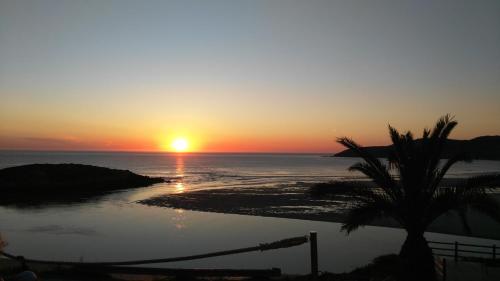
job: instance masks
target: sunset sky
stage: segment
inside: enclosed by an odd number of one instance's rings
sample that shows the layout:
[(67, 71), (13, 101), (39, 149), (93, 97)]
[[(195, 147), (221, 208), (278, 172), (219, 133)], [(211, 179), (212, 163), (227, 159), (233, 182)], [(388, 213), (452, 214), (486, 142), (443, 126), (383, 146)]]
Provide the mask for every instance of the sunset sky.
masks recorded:
[(335, 142), (335, 137), (350, 136), (365, 145), (388, 144), (387, 124), (421, 133), (424, 127), (433, 125), (437, 118), (446, 113), (454, 114), (460, 125), (451, 138), (466, 139), (481, 135), (499, 135), (500, 129), (500, 1), (204, 1), (42, 1), (0, 0), (0, 149), (67, 150), (125, 150), (152, 151), (169, 150), (173, 140), (181, 137), (189, 140), (190, 151), (211, 152), (333, 152), (341, 149)]

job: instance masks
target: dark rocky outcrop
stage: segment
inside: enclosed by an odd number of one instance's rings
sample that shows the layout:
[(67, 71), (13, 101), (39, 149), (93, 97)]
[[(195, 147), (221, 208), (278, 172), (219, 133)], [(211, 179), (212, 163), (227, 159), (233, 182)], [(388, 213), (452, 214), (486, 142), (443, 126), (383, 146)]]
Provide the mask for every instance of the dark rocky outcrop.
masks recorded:
[(24, 205), (41, 204), (55, 202), (66, 202), (83, 201), (89, 198), (105, 194), (115, 190), (148, 186), (157, 183), (163, 182), (163, 178), (157, 178), (139, 175), (127, 170), (120, 170), (81, 164), (32, 164), (6, 168), (0, 170), (0, 204), (9, 205)]

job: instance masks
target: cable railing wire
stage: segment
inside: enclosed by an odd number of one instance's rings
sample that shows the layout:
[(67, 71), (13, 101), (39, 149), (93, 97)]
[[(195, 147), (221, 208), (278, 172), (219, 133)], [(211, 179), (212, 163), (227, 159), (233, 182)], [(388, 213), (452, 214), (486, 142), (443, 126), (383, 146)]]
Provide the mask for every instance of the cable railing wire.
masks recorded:
[(55, 265), (90, 266), (112, 266), (135, 265), (146, 264), (165, 263), (201, 259), (220, 256), (230, 255), (249, 252), (260, 251), (265, 251), (283, 248), (295, 247), (309, 242), (308, 236), (300, 236), (280, 240), (269, 243), (262, 243), (257, 246), (241, 248), (229, 250), (193, 255), (176, 257), (155, 259), (134, 260), (128, 261), (102, 262), (81, 262), (59, 261), (53, 261), (33, 259), (26, 258), (22, 256), (15, 255), (5, 252), (0, 252), (1, 255), (11, 259), (17, 260), (23, 263), (30, 263), (51, 264)]

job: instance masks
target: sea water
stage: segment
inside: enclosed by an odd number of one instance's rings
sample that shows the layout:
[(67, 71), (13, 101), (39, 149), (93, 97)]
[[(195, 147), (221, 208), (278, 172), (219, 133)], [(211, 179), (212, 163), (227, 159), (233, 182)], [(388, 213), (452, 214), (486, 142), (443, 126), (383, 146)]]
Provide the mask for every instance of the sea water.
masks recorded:
[[(88, 152), (11, 152), (0, 152), (0, 168), (33, 163), (81, 163), (130, 170), (139, 174), (169, 178), (173, 182), (159, 184), (149, 187), (120, 191), (83, 203), (40, 206), (28, 208), (0, 207), (0, 231), (9, 244), (6, 251), (29, 258), (74, 261), (113, 261), (162, 258), (189, 255), (252, 246), (285, 238), (304, 235), (312, 231), (318, 231), (319, 263), (320, 270), (336, 272), (348, 271), (371, 261), (374, 257), (384, 254), (397, 253), (405, 237), (404, 230), (391, 228), (367, 226), (348, 235), (340, 230), (340, 224), (336, 223), (199, 212), (142, 205), (136, 201), (166, 194), (217, 188), (276, 187), (292, 184), (317, 182), (335, 179), (353, 179), (362, 178), (359, 174), (348, 172), (347, 168), (360, 159), (326, 157), (316, 154), (178, 154), (156, 153)], [(177, 268), (238, 268), (261, 269), (279, 267), (286, 273), (307, 273), (309, 269), (309, 251), (308, 244), (292, 248), (151, 266)], [(500, 172), (500, 161), (476, 161), (469, 164), (458, 164), (449, 172), (449, 177), (463, 177), (486, 173)], [(493, 244), (499, 241), (432, 233), (427, 233), (427, 237), (432, 240)]]

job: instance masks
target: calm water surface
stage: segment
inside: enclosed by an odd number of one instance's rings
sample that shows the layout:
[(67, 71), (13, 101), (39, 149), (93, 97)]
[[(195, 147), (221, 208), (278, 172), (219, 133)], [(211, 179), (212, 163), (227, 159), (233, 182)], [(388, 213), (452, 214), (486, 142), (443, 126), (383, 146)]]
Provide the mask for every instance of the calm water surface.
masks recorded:
[[(382, 227), (365, 227), (347, 236), (340, 229), (340, 224), (333, 223), (198, 212), (146, 206), (134, 202), (162, 194), (183, 192), (202, 189), (252, 186), (269, 187), (334, 179), (356, 178), (360, 175), (347, 172), (346, 168), (357, 160), (349, 158), (333, 158), (298, 154), (188, 154), (184, 155), (144, 153), (80, 153), (0, 152), (0, 168), (31, 163), (83, 163), (131, 170), (140, 174), (173, 178), (173, 183), (119, 192), (86, 203), (23, 209), (0, 207), (0, 231), (9, 242), (8, 251), (32, 258), (95, 261), (103, 261), (170, 257), (250, 246), (294, 236), (304, 235), (313, 230), (318, 231), (319, 239), (320, 269), (335, 272), (346, 271), (367, 263), (378, 255), (397, 252), (405, 236), (404, 231)], [(308, 245), (287, 249), (163, 265), (169, 267), (226, 268), (263, 268), (278, 267), (289, 273), (304, 273), (308, 271)], [(470, 164), (457, 165), (449, 176), (458, 177), (487, 172), (500, 172), (500, 161), (477, 161)], [(465, 242), (492, 244), (499, 241), (430, 233), (428, 237), (434, 240), (452, 241), (458, 239)]]

